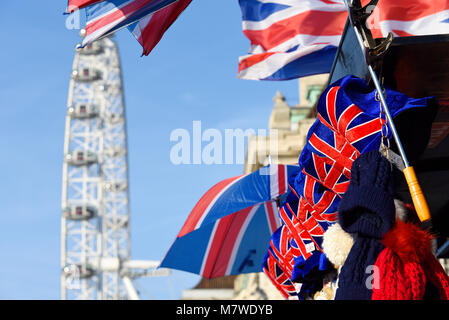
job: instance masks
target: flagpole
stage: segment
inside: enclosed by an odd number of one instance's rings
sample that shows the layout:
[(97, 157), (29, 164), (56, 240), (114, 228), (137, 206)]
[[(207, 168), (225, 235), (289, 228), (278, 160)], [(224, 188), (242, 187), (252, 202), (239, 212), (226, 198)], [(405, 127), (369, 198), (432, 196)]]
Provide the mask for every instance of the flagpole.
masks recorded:
[(415, 209), (420, 220), (425, 228), (431, 228), (431, 217), (427, 202), (418, 181), (413, 167), (409, 163), (392, 118), (379, 80), (372, 66), (366, 56), (367, 51), (367, 47), (359, 29), (358, 30), (360, 21), (353, 21), (352, 13), (353, 7), (353, 0), (351, 0), (351, 5), (349, 5), (348, 0), (344, 0), (349, 16), (350, 23), (353, 27), (356, 37), (364, 55), (367, 66), (372, 80), (376, 89), (385, 113), (388, 122), (400, 154), (402, 158), (405, 168), (403, 172), (409, 187), (409, 189)]

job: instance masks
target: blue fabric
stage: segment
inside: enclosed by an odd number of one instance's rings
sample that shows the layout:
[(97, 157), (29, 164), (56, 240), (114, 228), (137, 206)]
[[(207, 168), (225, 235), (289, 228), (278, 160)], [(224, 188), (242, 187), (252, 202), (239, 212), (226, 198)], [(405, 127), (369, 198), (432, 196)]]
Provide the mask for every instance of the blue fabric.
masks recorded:
[[(222, 249), (231, 247), (236, 249), (234, 259), (229, 259), (227, 266), (216, 264), (212, 273), (215, 276), (220, 276), (258, 272), (263, 261), (266, 251), (266, 245), (270, 240), (270, 222), (267, 217), (266, 206), (260, 205), (257, 209), (247, 225), (243, 224), (232, 224), (229, 228), (243, 228), (243, 235), (240, 242), (233, 238), (233, 242), (224, 240), (220, 245)], [(222, 220), (217, 220), (215, 224), (207, 224), (175, 240), (166, 254), (161, 263), (161, 267), (176, 269), (198, 274), (210, 278), (211, 274), (201, 273), (202, 266), (206, 260), (211, 259), (209, 249), (210, 239), (216, 236), (223, 236), (215, 234), (215, 228)], [(235, 217), (241, 213), (238, 212), (232, 215)], [(228, 219), (228, 216), (221, 219)]]
[(380, 239), (391, 229), (395, 222), (395, 207), (393, 197), (392, 165), (376, 150), (374, 150), (359, 156), (354, 162), (352, 167), (351, 182), (339, 206), (339, 222), (344, 231), (351, 233), (356, 233), (360, 235), (376, 239)]
[(371, 300), (372, 294), (372, 290), (369, 286), (369, 280), (368, 278), (373, 276), (372, 271), (368, 267), (374, 265), (379, 254), (384, 248), (382, 243), (372, 238), (361, 236), (359, 236), (355, 242), (348, 255), (338, 277), (338, 288), (335, 296), (335, 300)]
[[(225, 216), (251, 206), (273, 199), (273, 195), (279, 196), (271, 188), (271, 180), (278, 179), (278, 175), (277, 171), (270, 172), (270, 165), (248, 174), (238, 180), (223, 191), (223, 193), (210, 204), (210, 208), (202, 224), (212, 223)], [(285, 165), (285, 177), (286, 183), (291, 183), (299, 171), (299, 167), (295, 165)], [(206, 201), (200, 198), (199, 203), (205, 202)]]
[[(110, 25), (93, 39), (87, 41), (83, 41), (81, 47), (85, 47), (89, 43), (106, 34), (110, 34), (130, 25), (146, 16), (159, 10), (176, 1), (177, 0), (153, 0), (132, 13), (129, 13), (127, 17), (122, 21), (116, 24), (112, 24)], [(126, 6), (127, 0), (108, 0), (90, 6), (85, 9), (86, 19), (86, 25), (87, 25), (97, 18), (114, 12), (115, 9), (121, 10)]]
[(329, 45), (321, 49), (299, 58), (285, 65), (270, 76), (260, 80), (267, 80), (278, 81), (289, 80), (307, 76), (326, 73), (330, 71), (337, 51), (337, 47)]
[(240, 5), (242, 13), (242, 20), (253, 21), (260, 21), (265, 19), (269, 16), (274, 13), (286, 9), (292, 6), (282, 4), (274, 3), (266, 3), (255, 0), (239, 0)]

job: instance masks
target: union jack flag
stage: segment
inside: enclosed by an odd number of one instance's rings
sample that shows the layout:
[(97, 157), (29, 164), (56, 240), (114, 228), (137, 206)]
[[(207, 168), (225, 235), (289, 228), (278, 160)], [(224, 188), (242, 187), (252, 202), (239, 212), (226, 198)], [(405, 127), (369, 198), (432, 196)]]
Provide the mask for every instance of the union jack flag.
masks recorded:
[(347, 16), (347, 12), (343, 3), (339, 1), (322, 0), (239, 0), (242, 13), (243, 27), (243, 33), (251, 42), (249, 53), (239, 58), (239, 77), (243, 79), (260, 80), (285, 80), (320, 73), (325, 73), (330, 70), (341, 36)]
[[(284, 285), (286, 285), (284, 278), (279, 274), (279, 270), (284, 270), (289, 279), (298, 290), (297, 295), (301, 300), (303, 288), (311, 287), (311, 283), (304, 286), (295, 286), (295, 281), (301, 281), (302, 270), (305, 263), (318, 267), (318, 258), (321, 253), (322, 236), (329, 226), (337, 220), (337, 211), (339, 203), (349, 184), (352, 163), (362, 153), (379, 148), (381, 135), (380, 131), (385, 122), (379, 111), (379, 103), (375, 98), (375, 91), (362, 80), (352, 76), (347, 76), (327, 88), (320, 97), (317, 108), (318, 116), (308, 133), (306, 145), (298, 159), (300, 169), (280, 210), (279, 215), (283, 225), (272, 237), (268, 251), (272, 253), (270, 257), (276, 260), (281, 269), (276, 269), (277, 274), (270, 274), (270, 280), (282, 279)], [(418, 107), (426, 107), (428, 98), (413, 99), (394, 91), (386, 89), (387, 102), (393, 117), (408, 109)], [(266, 272), (274, 272), (274, 268), (269, 269), (265, 268)], [(285, 294), (290, 291), (281, 286)]]
[(86, 24), (85, 29), (86, 33), (81, 45), (83, 47), (106, 35), (111, 34), (120, 29), (126, 27), (150, 14), (160, 10), (177, 0), (109, 0), (93, 4), (85, 9), (86, 13)]
[(335, 162), (325, 157), (322, 157), (312, 152), (302, 152), (302, 160), (304, 164), (303, 172), (310, 176), (322, 185), (327, 188), (333, 191), (339, 195), (343, 195), (347, 188), (349, 184), (349, 179), (350, 171), (347, 170), (337, 162)]
[(284, 264), (279, 263), (278, 258), (274, 257), (272, 252), (270, 250), (264, 258), (264, 263), (263, 270), (264, 272), (284, 298), (289, 299), (298, 299), (298, 295), (297, 290), (295, 284), (291, 281), (289, 276), (285, 269)]
[(397, 0), (393, 1), (383, 0), (379, 0), (378, 4), (373, 12), (367, 22), (375, 38), (385, 37), (390, 31), (396, 36), (411, 36), (418, 35), (445, 34), (449, 33), (449, 2), (446, 0)]
[[(243, 79), (258, 80), (286, 80), (316, 74), (329, 72), (331, 68), (347, 17), (347, 12), (342, 0), (239, 0), (242, 12), (243, 32), (251, 43), (248, 54), (239, 58), (239, 77)], [(396, 36), (424, 35), (449, 33), (449, 2), (445, 0), (394, 0), (380, 0), (368, 21), (369, 26), (375, 38), (385, 37), (390, 31)]]
[(305, 216), (307, 213), (312, 214), (317, 221), (322, 222), (335, 222), (337, 218), (337, 209), (340, 197), (339, 195), (332, 190), (325, 187), (317, 180), (303, 170), (296, 177), (294, 184), (294, 188), (292, 192), (300, 200), (300, 207), (298, 211), (301, 216)]
[(279, 211), (280, 218), (290, 232), (291, 236), (295, 241), (296, 246), (298, 249), (297, 254), (293, 257), (302, 256), (306, 259), (311, 256), (311, 252), (315, 250), (317, 244), (313, 236), (323, 235), (324, 231), (315, 219), (311, 215), (304, 220), (300, 220), (298, 217), (298, 203), (291, 202), (284, 205)]

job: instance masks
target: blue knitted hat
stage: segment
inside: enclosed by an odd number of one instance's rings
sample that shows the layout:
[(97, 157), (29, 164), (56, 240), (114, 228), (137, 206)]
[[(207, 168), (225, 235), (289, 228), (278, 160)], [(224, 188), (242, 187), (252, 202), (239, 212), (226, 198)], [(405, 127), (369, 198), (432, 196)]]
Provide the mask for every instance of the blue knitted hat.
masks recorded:
[(339, 275), (339, 283), (335, 300), (370, 300), (372, 295), (372, 288), (369, 282), (372, 271), (369, 267), (374, 265), (379, 254), (384, 248), (383, 244), (379, 241), (393, 226), (395, 222), (395, 209), (393, 195), (392, 165), (376, 150), (360, 155), (354, 162), (351, 169), (351, 179), (350, 184), (340, 203), (338, 215), (340, 225), (344, 231), (357, 235), (355, 241), (343, 266)]

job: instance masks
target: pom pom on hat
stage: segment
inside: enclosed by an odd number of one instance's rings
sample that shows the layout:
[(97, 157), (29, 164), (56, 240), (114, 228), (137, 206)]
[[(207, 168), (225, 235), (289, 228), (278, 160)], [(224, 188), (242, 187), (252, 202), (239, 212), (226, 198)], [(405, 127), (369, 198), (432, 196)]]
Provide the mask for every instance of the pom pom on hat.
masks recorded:
[(335, 223), (327, 229), (323, 236), (322, 249), (326, 256), (330, 262), (337, 266), (342, 266), (344, 263), (354, 243), (354, 236), (344, 231), (338, 223)]

